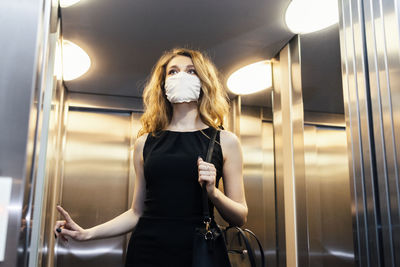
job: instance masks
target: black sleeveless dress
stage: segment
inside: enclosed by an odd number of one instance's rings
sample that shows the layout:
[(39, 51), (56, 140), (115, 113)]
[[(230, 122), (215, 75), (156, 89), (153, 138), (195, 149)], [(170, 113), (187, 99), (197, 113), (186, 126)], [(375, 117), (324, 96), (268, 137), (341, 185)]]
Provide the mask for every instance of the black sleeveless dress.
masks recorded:
[[(199, 155), (205, 160), (210, 139), (213, 128), (209, 127), (205, 129), (188, 132), (179, 132), (166, 130), (157, 132), (155, 138), (149, 133), (145, 142), (143, 150), (144, 168), (144, 175), (146, 183), (146, 196), (144, 202), (144, 211), (137, 224), (132, 234), (127, 248), (126, 267), (156, 267), (190, 267), (192, 259), (193, 235), (195, 227), (202, 225), (202, 194), (201, 187), (198, 181), (198, 171), (197, 160)], [(217, 187), (222, 174), (223, 158), (220, 143), (220, 133), (218, 129), (212, 157), (212, 162), (217, 169), (216, 183)], [(213, 219), (213, 204), (209, 201), (210, 214)]]

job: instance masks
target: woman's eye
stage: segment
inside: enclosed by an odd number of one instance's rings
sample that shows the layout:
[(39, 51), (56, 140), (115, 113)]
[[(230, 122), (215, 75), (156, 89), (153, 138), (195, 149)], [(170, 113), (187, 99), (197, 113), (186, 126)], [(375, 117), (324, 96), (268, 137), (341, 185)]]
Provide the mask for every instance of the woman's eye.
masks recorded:
[(197, 74), (197, 73), (194, 69), (190, 69), (188, 72), (192, 74)]
[(168, 74), (169, 75), (174, 73), (175, 72), (177, 71), (173, 69), (169, 71)]

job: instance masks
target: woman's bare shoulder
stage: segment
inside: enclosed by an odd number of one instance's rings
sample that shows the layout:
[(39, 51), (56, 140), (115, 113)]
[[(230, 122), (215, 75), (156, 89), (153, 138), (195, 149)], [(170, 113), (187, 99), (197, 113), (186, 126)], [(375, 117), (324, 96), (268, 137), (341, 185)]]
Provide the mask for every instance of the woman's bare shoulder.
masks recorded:
[(236, 143), (240, 142), (239, 139), (236, 134), (230, 131), (226, 130), (220, 130), (220, 139), (223, 139), (223, 142), (228, 143)]
[(224, 161), (225, 161), (227, 156), (232, 153), (239, 153), (240, 151), (240, 141), (236, 134), (230, 131), (226, 130), (220, 130), (220, 142)]
[[(138, 137), (135, 141), (134, 146), (134, 150), (141, 155), (143, 155), (143, 151), (144, 145), (146, 141), (147, 137), (149, 133), (144, 133), (144, 134)], [(141, 159), (143, 159), (143, 156), (141, 156)]]
[(144, 133), (144, 134), (140, 136), (137, 138), (135, 143), (137, 143), (139, 145), (144, 145), (145, 141), (146, 141), (147, 137), (150, 133)]

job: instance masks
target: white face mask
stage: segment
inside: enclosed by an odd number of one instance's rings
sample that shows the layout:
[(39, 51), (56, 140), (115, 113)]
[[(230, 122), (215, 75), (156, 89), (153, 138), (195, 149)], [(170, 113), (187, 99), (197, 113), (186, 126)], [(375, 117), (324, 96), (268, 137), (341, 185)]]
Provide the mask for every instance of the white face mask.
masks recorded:
[(183, 71), (176, 74), (167, 78), (165, 82), (165, 88), (167, 99), (172, 103), (178, 103), (196, 101), (198, 100), (200, 93), (201, 83), (199, 78), (195, 75), (189, 74)]

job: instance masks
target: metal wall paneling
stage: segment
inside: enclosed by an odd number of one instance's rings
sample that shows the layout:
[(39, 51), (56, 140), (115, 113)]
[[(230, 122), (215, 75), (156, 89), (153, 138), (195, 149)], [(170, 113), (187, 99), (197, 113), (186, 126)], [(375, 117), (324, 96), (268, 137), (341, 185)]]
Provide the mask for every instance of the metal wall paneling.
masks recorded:
[(91, 108), (109, 110), (114, 110), (138, 112), (143, 112), (143, 103), (142, 98), (136, 97), (117, 96), (89, 94), (90, 93), (84, 93), (68, 92), (68, 105), (70, 106), (86, 108)]
[[(365, 94), (366, 90), (365, 77), (365, 68), (363, 56), (365, 49), (363, 43), (363, 33), (360, 24), (361, 23), (359, 2), (341, 1), (341, 6), (340, 33), (343, 81), (343, 94), (345, 104), (346, 126), (348, 133), (349, 165), (350, 171), (352, 193), (354, 229), (357, 236), (355, 239), (356, 243), (356, 260), (359, 266), (379, 266), (381, 257), (378, 245), (379, 238), (377, 228), (379, 222), (376, 212), (376, 197), (374, 184), (372, 182), (371, 159), (369, 143), (369, 134), (364, 131), (369, 129), (364, 117), (364, 122), (360, 116), (360, 113), (365, 112), (366, 104)], [(362, 52), (356, 52), (355, 43), (361, 46)], [(365, 95), (361, 99), (357, 96)], [(366, 127), (363, 132), (362, 126)], [(366, 147), (362, 146), (366, 143)]]
[(243, 155), (243, 174), (245, 189), (246, 200), (249, 207), (249, 211), (247, 219), (246, 227), (253, 230), (260, 236), (265, 236), (265, 220), (259, 216), (264, 213), (263, 208), (264, 205), (260, 205), (260, 196), (263, 196), (263, 162), (262, 145), (262, 125), (260, 108), (255, 108), (241, 105), (240, 128), (240, 140), (242, 145)]
[(312, 125), (307, 124), (304, 131), (305, 147), (305, 156), (307, 195), (307, 218), (309, 233), (309, 266), (315, 267), (354, 266), (354, 249), (352, 233), (352, 224), (350, 192), (346, 133), (344, 127)]
[(55, 267), (55, 255), (54, 251), (58, 240), (54, 238), (53, 226), (58, 216), (58, 212), (55, 207), (58, 203), (61, 189), (60, 189), (62, 165), (61, 159), (62, 151), (62, 146), (64, 126), (64, 120), (63, 120), (65, 108), (64, 106), (66, 93), (61, 81), (57, 81), (55, 93), (54, 91), (51, 107), (51, 113), (49, 125), (48, 145), (46, 161), (46, 192), (44, 212), (44, 227), (42, 239), (42, 246), (41, 250), (42, 254), (37, 266), (48, 267)]
[(385, 266), (400, 266), (400, 250), (399, 175), (398, 171), (399, 157), (399, 110), (400, 92), (399, 22), (398, 1), (370, 1), (364, 3), (365, 26), (369, 73), (371, 105), (373, 117), (377, 171), (382, 229), (382, 243)]
[[(276, 266), (277, 257), (275, 223), (275, 186), (274, 167), (273, 126), (271, 122), (272, 117), (272, 113), (270, 109), (257, 106), (249, 106), (241, 105), (239, 108), (240, 100), (240, 96), (230, 103), (232, 111), (229, 118), (229, 129), (236, 129), (240, 133), (239, 137), (241, 141), (243, 153), (243, 174), (246, 198), (249, 211), (247, 222), (243, 227), (251, 230), (256, 234), (263, 246), (267, 266)], [(240, 255), (231, 255), (231, 261), (234, 266), (248, 266), (249, 263), (247, 258)], [(228, 225), (215, 209), (216, 220), (219, 225)], [(257, 263), (261, 262), (260, 255), (256, 248), (256, 253)], [(219, 185), (219, 189), (223, 192), (223, 181)], [(234, 113), (236, 117), (231, 117)]]
[[(54, 237), (52, 233), (45, 232), (46, 217), (47, 211), (47, 198), (49, 195), (49, 187), (50, 181), (53, 177), (48, 174), (50, 166), (47, 161), (47, 154), (54, 152), (54, 142), (52, 142), (57, 135), (54, 130), (55, 126), (50, 124), (54, 120), (54, 116), (58, 116), (54, 112), (53, 97), (57, 88), (57, 80), (54, 71), (55, 69), (56, 47), (60, 32), (60, 22), (57, 15), (58, 9), (58, 1), (52, 1), (52, 4), (48, 11), (51, 15), (47, 16), (51, 19), (50, 24), (49, 34), (44, 36), (48, 37), (46, 53), (46, 58), (43, 62), (45, 71), (44, 71), (41, 84), (44, 90), (43, 103), (43, 115), (40, 138), (40, 146), (35, 175), (35, 181), (33, 199), (33, 213), (32, 234), (30, 246), (29, 266), (35, 267), (42, 265), (43, 254), (46, 254), (48, 241)], [(55, 23), (56, 27), (52, 27)]]
[[(267, 266), (276, 266), (275, 217), (275, 189), (274, 168), (273, 145), (273, 131), (271, 122), (263, 122), (262, 117), (262, 108), (253, 106), (242, 106), (240, 118), (240, 138), (242, 145), (244, 157), (243, 158), (243, 172), (245, 187), (246, 198), (249, 209), (248, 220), (244, 227), (252, 230), (260, 239), (264, 248), (264, 252), (266, 257)], [(257, 253), (258, 262), (260, 262), (260, 255)]]
[(239, 95), (237, 96), (231, 100), (230, 105), (230, 111), (228, 115), (227, 121), (227, 125), (226, 129), (234, 133), (238, 136), (240, 136), (240, 124), (241, 104), (241, 96)]
[(276, 267), (277, 265), (276, 227), (276, 212), (275, 208), (276, 202), (275, 188), (274, 157), (274, 150), (273, 125), (271, 121), (267, 122), (262, 122), (262, 150), (263, 160), (262, 164), (263, 168), (262, 172), (263, 186), (263, 209), (264, 231), (263, 244), (266, 261), (266, 266), (272, 267)]
[[(70, 107), (65, 120), (66, 126), (64, 136), (64, 142), (62, 158), (61, 193), (58, 197), (62, 206), (68, 211), (73, 219), (84, 228), (89, 228), (112, 219), (129, 209), (129, 185), (133, 183), (130, 180), (130, 148), (132, 144), (132, 117), (130, 112), (92, 109), (86, 109)], [(94, 240), (86, 242), (77, 242), (70, 239), (68, 246), (58, 239), (56, 250), (56, 266), (122, 266), (126, 246), (126, 235), (106, 239)]]
[(400, 266), (400, 230), (398, 161), (399, 155), (399, 105), (394, 104), (400, 100), (399, 95), (400, 76), (399, 11), (398, 1), (390, 0), (347, 1), (343, 0), (340, 2), (340, 32), (343, 82), (350, 161), (354, 215), (356, 250), (356, 256), (359, 266)]
[(290, 60), (291, 87), (290, 98), (291, 102), (289, 107), (293, 134), (292, 138), (293, 140), (293, 153), (295, 192), (296, 211), (297, 245), (299, 266), (308, 266), (308, 262), (309, 252), (307, 219), (305, 215), (307, 214), (306, 201), (305, 159), (304, 158), (304, 113), (302, 91), (302, 83), (301, 79), (302, 75), (301, 70), (301, 50), (300, 45), (301, 43), (300, 36), (296, 36), (289, 42), (290, 54)]
[(286, 81), (287, 77), (285, 70), (288, 68), (288, 58), (283, 56), (283, 50), (273, 60), (273, 102), (273, 124), (274, 138), (275, 178), (276, 222), (276, 232), (277, 262), (276, 266), (283, 267), (287, 266), (286, 263), (286, 248), (285, 227), (286, 229), (285, 216), (283, 168), (283, 137), (282, 116), (281, 93), (282, 87), (281, 83)]
[[(366, 230), (366, 212), (364, 208), (364, 196), (362, 180), (356, 178), (361, 176), (361, 170), (355, 166), (360, 164), (360, 147), (359, 142), (353, 142), (353, 138), (357, 140), (358, 134), (357, 130), (353, 132), (352, 124), (358, 122), (354, 120), (353, 112), (358, 113), (357, 109), (353, 111), (350, 107), (349, 102), (349, 86), (354, 84), (354, 81), (350, 81), (349, 72), (353, 70), (351, 62), (348, 62), (349, 56), (353, 55), (352, 46), (352, 36), (350, 16), (349, 12), (344, 9), (348, 7), (348, 2), (339, 1), (340, 18), (339, 23), (340, 44), (342, 68), (343, 93), (347, 138), (349, 159), (350, 185), (352, 200), (353, 232), (355, 246), (355, 258), (358, 266), (370, 266), (368, 256), (368, 248)], [(358, 152), (358, 157), (354, 157), (353, 154)]]
[(46, 70), (47, 54), (47, 44), (49, 29), (50, 1), (36, 0), (15, 1), (7, 0), (0, 3), (0, 15), (2, 22), (0, 26), (0, 33), (2, 37), (0, 41), (0, 124), (7, 127), (2, 127), (0, 138), (0, 176), (12, 177), (12, 188), (10, 202), (8, 209), (8, 226), (4, 261), (0, 262), (0, 266), (25, 266), (28, 260), (32, 218), (33, 181), (39, 145), (41, 119), (43, 115), (42, 109), (43, 87), (43, 74)]
[[(301, 63), (299, 37), (295, 36), (279, 53), (279, 59), (274, 60), (273, 64), (274, 74), (274, 87), (273, 104), (275, 143), (277, 211), (278, 221), (284, 221), (285, 228), (283, 233), (286, 245), (283, 251), (280, 242), (282, 238), (278, 236), (278, 254), (284, 252), (286, 259), (286, 265), (278, 262), (279, 266), (308, 266), (308, 243), (306, 197), (305, 177), (304, 162), (304, 145), (303, 128), (304, 122), (301, 81)], [(278, 227), (278, 235), (282, 235), (282, 230)], [(281, 261), (281, 254), (277, 258)]]

